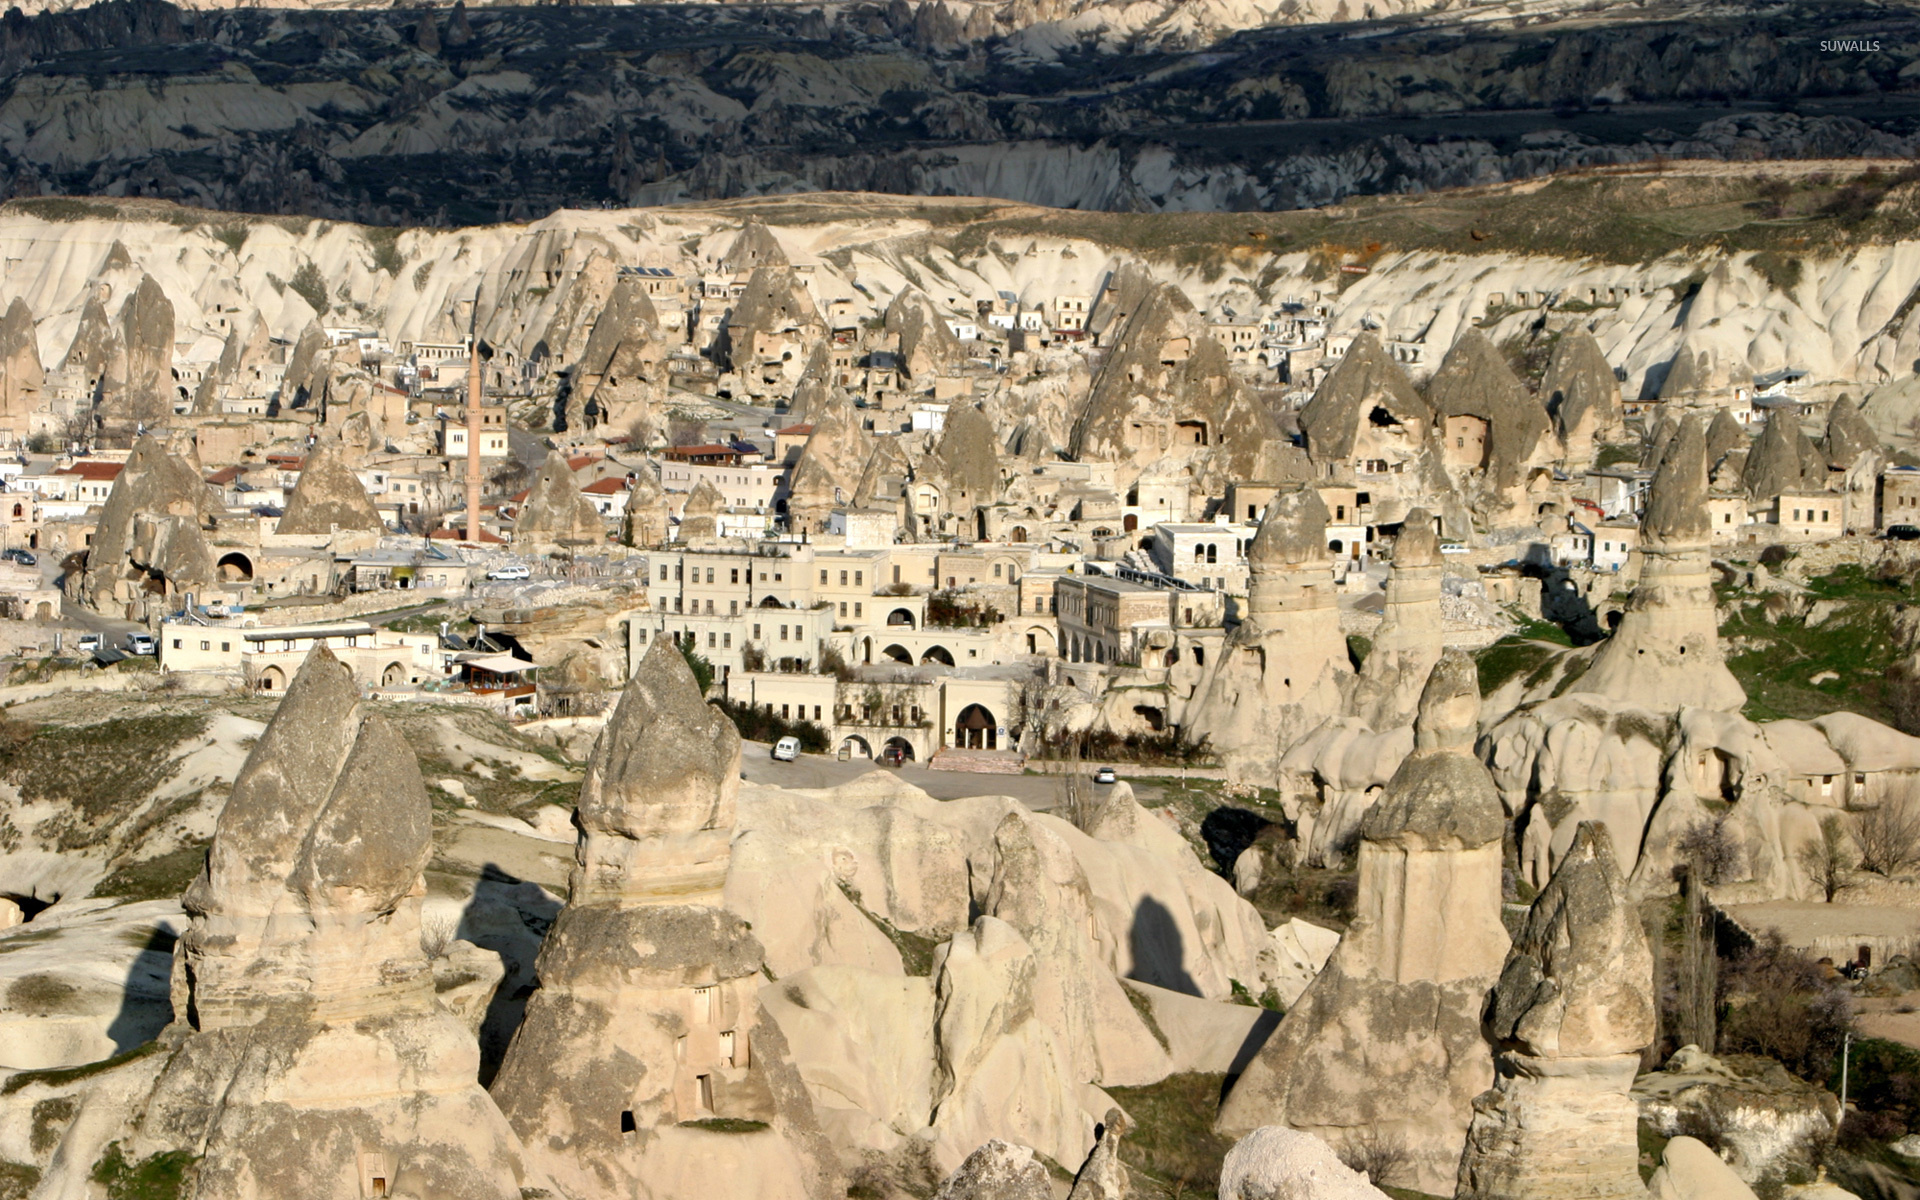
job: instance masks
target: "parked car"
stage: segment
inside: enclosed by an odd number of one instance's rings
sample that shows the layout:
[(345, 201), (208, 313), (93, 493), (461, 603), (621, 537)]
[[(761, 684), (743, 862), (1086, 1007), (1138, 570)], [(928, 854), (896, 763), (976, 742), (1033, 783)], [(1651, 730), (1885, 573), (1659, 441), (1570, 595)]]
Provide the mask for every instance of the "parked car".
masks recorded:
[(530, 568), (523, 564), (513, 564), (490, 569), (487, 573), (488, 580), (525, 580), (530, 578)]
[(1094, 776), (1094, 783), (1101, 785), (1111, 785), (1117, 781), (1117, 774), (1111, 766), (1103, 766), (1097, 770)]
[(885, 747), (882, 753), (882, 761), (883, 765), (894, 768), (900, 768), (906, 759), (906, 751), (898, 745)]
[(104, 644), (104, 636), (98, 632), (82, 633), (77, 642), (77, 649), (82, 652), (91, 654), (101, 649)]
[(153, 635), (145, 633), (129, 633), (126, 639), (126, 647), (129, 654), (136, 655), (153, 655), (157, 653), (157, 640)]
[(1897, 524), (1888, 527), (1884, 535), (1887, 539), (1907, 541), (1912, 540), (1920, 540), (1920, 526), (1908, 524)]
[(37, 557), (29, 551), (15, 548), (0, 552), (0, 556), (26, 566), (32, 566), (37, 565)]
[(774, 760), (788, 762), (795, 761), (800, 753), (800, 743), (797, 737), (788, 736), (780, 739), (773, 746), (771, 755)]

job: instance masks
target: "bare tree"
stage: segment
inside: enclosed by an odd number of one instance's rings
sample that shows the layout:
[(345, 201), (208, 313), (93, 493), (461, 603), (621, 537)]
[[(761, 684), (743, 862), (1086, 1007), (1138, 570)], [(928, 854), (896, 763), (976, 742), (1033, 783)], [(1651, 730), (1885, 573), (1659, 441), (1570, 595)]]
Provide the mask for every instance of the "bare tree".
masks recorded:
[(1674, 966), (1678, 998), (1675, 1034), (1682, 1044), (1694, 1044), (1709, 1053), (1715, 1052), (1718, 1035), (1718, 978), (1717, 933), (1714, 911), (1705, 904), (1706, 872), (1692, 865), (1680, 869), (1684, 903), (1681, 952)]
[(1676, 850), (1705, 884), (1714, 885), (1730, 881), (1738, 877), (1742, 859), (1741, 848), (1728, 829), (1725, 816), (1701, 818), (1692, 823), (1681, 835), (1675, 845)]
[(1346, 1166), (1367, 1176), (1368, 1180), (1377, 1187), (1394, 1186), (1395, 1180), (1401, 1177), (1411, 1160), (1404, 1141), (1373, 1128), (1362, 1128), (1349, 1133), (1339, 1147), (1338, 1156)]
[(1059, 783), (1056, 790), (1059, 796), (1057, 812), (1084, 833), (1090, 829), (1101, 806), (1101, 801), (1094, 796), (1092, 786), (1080, 772), (1070, 769), (1058, 777)]
[(669, 418), (667, 427), (669, 443), (676, 448), (704, 444), (707, 436), (707, 424), (703, 419), (685, 415), (674, 415)]
[(1920, 862), (1920, 805), (1907, 797), (1887, 797), (1878, 807), (1860, 813), (1854, 836), (1859, 848), (1861, 868), (1890, 877)]
[(1811, 882), (1823, 892), (1826, 902), (1831, 903), (1839, 890), (1846, 886), (1856, 861), (1848, 836), (1838, 815), (1834, 814), (1823, 818), (1820, 839), (1806, 843), (1800, 849), (1798, 857)]

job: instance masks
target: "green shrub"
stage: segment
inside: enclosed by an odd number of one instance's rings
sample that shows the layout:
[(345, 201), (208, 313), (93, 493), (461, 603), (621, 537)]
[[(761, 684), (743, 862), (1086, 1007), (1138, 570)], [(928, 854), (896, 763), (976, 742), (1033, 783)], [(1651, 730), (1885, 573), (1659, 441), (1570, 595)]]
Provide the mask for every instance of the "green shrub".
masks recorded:
[(108, 1200), (177, 1200), (185, 1186), (187, 1173), (199, 1158), (185, 1150), (162, 1152), (135, 1164), (124, 1158), (119, 1142), (110, 1143), (91, 1175), (92, 1181), (105, 1185)]
[(308, 303), (322, 318), (330, 312), (331, 305), (328, 299), (327, 283), (314, 263), (310, 259), (301, 265), (288, 285)]
[(783, 718), (766, 706), (756, 706), (739, 703), (724, 698), (713, 702), (733, 721), (742, 738), (771, 743), (788, 736), (797, 737), (804, 752), (825, 753), (830, 745), (830, 736), (826, 729), (810, 721)]

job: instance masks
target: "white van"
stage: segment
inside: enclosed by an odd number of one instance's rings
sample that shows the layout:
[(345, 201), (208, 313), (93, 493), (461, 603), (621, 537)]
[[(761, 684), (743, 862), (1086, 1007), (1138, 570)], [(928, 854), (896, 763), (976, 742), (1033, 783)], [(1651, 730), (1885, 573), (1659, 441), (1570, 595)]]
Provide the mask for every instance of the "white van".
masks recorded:
[(774, 760), (786, 762), (795, 761), (800, 751), (800, 742), (796, 737), (788, 736), (780, 739), (774, 745), (771, 755)]
[(515, 564), (492, 569), (487, 572), (487, 579), (492, 580), (526, 580), (530, 578), (530, 568), (523, 564)]

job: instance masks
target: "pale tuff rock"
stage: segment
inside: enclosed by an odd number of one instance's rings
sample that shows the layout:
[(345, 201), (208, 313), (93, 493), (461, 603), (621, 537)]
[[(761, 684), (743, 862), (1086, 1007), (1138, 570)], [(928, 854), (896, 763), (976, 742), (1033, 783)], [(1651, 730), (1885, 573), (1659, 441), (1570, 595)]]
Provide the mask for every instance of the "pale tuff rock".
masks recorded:
[(789, 258), (769, 228), (761, 220), (749, 218), (718, 264), (723, 271), (734, 274), (753, 271), (762, 267), (785, 267), (790, 265)]
[(994, 1138), (972, 1152), (955, 1171), (944, 1180), (934, 1194), (934, 1200), (1054, 1200), (1048, 1169), (1034, 1156), (1033, 1149)]
[(1392, 565), (1386, 587), (1383, 618), (1360, 672), (1353, 709), (1372, 729), (1384, 731), (1411, 723), (1427, 677), (1443, 651), (1445, 630), (1440, 606), (1444, 571), (1436, 529), (1437, 519), (1424, 508), (1409, 510), (1393, 547)]
[(1397, 1140), (1409, 1156), (1402, 1185), (1441, 1195), (1453, 1186), (1475, 1098), (1493, 1081), (1493, 1062), (1479, 1027), (1484, 1000), (1506, 957), (1510, 941), (1500, 921), (1503, 812), (1491, 778), (1472, 754), (1479, 702), (1474, 662), (1465, 654), (1450, 652), (1438, 662), (1422, 696), (1413, 749), (1362, 823), (1356, 919), (1329, 961), (1235, 1085), (1222, 1108), (1216, 1127), (1231, 1134), (1279, 1123), (1341, 1143), (1360, 1134)]
[(1723, 466), (1731, 468), (1726, 478), (1737, 479), (1743, 474), (1751, 444), (1746, 432), (1728, 408), (1720, 408), (1716, 412), (1706, 431), (1706, 454), (1709, 471), (1719, 482)]
[(947, 511), (968, 518), (979, 508), (991, 505), (998, 498), (1001, 478), (997, 443), (992, 423), (985, 413), (970, 404), (955, 406), (950, 413), (932, 457), (939, 477), (944, 482)]
[(1374, 331), (1357, 334), (1346, 353), (1321, 382), (1299, 417), (1315, 477), (1351, 478), (1357, 461), (1371, 460), (1387, 463), (1388, 469), (1407, 478), (1394, 495), (1375, 499), (1375, 522), (1388, 524), (1403, 517), (1405, 508), (1421, 505), (1437, 510), (1454, 529), (1465, 530), (1468, 518), (1445, 471), (1439, 446), (1440, 430), (1433, 410), (1417, 392)]
[(249, 321), (234, 320), (224, 341), (219, 359), (204, 375), (194, 394), (193, 410), (197, 416), (218, 416), (223, 412), (222, 401), (241, 395), (243, 373), (248, 366), (267, 362), (270, 352), (270, 332), (266, 322), (256, 312)]
[(1059, 1034), (1037, 1015), (1035, 988), (1047, 966), (1009, 923), (986, 915), (936, 951), (935, 1063), (933, 1124), (935, 1161), (958, 1164), (970, 1148), (996, 1135), (1030, 1145), (1058, 1162), (1071, 1162), (1080, 1156), (1091, 1135), (1093, 1120), (1083, 1111), (1073, 1061)]
[(910, 379), (920, 381), (930, 379), (962, 357), (960, 343), (931, 299), (919, 289), (909, 286), (896, 295), (886, 308), (883, 321), (883, 334), (896, 343), (901, 368)]
[[(542, 945), (536, 970), (541, 982), (494, 1082), (494, 1095), (536, 1162), (566, 1194), (628, 1194), (658, 1198), (704, 1196), (825, 1197), (834, 1170), (804, 1085), (786, 1057), (785, 1038), (759, 1007), (761, 947), (742, 920), (718, 905), (726, 876), (739, 782), (740, 741), (730, 721), (706, 705), (680, 652), (665, 638), (656, 641), (620, 698), (589, 764), (574, 819), (579, 832), (569, 901)], [(712, 1117), (763, 1123), (765, 1127), (721, 1135), (697, 1124)]]
[(806, 532), (823, 532), (831, 512), (854, 499), (854, 485), (868, 454), (867, 444), (871, 441), (862, 431), (856, 415), (844, 397), (828, 393), (808, 404), (813, 411), (813, 427), (790, 474), (788, 505), (792, 528)]
[(1100, 331), (1101, 343), (1112, 347), (1096, 376), (1070, 436), (1071, 453), (1082, 460), (1120, 463), (1136, 470), (1166, 458), (1195, 464), (1202, 487), (1223, 487), (1227, 481), (1253, 479), (1265, 444), (1281, 438), (1272, 414), (1251, 398), (1233, 375), (1227, 354), (1184, 292), (1171, 284), (1151, 279), (1141, 267), (1123, 266), (1096, 316), (1109, 324)]
[(22, 298), (15, 296), (0, 321), (0, 425), (21, 436), (31, 432), (32, 414), (40, 405), (45, 387), (45, 376), (38, 351), (33, 314)]
[(264, 1200), (291, 1195), (357, 1200), (379, 1183), (387, 1195), (420, 1198), (454, 1195), (510, 1200), (543, 1181), (526, 1174), (515, 1137), (475, 1079), (479, 1052), (469, 1032), (438, 1003), (420, 937), (422, 873), (431, 853), (431, 808), (411, 751), (391, 727), (363, 710), (349, 671), (322, 648), (308, 658), (238, 775), (218, 823), (205, 870), (184, 898), (193, 923), (175, 954), (175, 1025), (162, 1039), (146, 1095), (116, 1096), (112, 1072), (98, 1085), (104, 1112), (76, 1119), (44, 1182), (51, 1194), (74, 1194), (108, 1142), (118, 1142), (128, 1162), (184, 1147), (194, 1148), (193, 1195), (214, 1200)]
[(1718, 1059), (1690, 1045), (1676, 1051), (1661, 1070), (1641, 1075), (1632, 1086), (1641, 1124), (1656, 1134), (1676, 1138), (1687, 1130), (1711, 1130), (1723, 1166), (1749, 1186), (1774, 1185), (1814, 1173), (1835, 1132), (1840, 1109), (1835, 1094), (1789, 1074), (1781, 1064), (1762, 1059)]
[(1272, 1124), (1252, 1131), (1236, 1143), (1223, 1162), (1218, 1190), (1219, 1200), (1385, 1200), (1385, 1195), (1365, 1175), (1346, 1166), (1328, 1144), (1316, 1135)]
[(688, 496), (681, 508), (680, 542), (687, 544), (711, 544), (720, 534), (718, 516), (725, 507), (721, 495), (709, 479), (703, 477)]
[(514, 522), (513, 537), (514, 545), (527, 547), (534, 554), (550, 547), (584, 551), (606, 541), (606, 524), (600, 513), (582, 493), (566, 457), (560, 450), (552, 450), (543, 464)]
[(733, 372), (750, 373), (761, 364), (765, 338), (782, 339), (797, 350), (824, 336), (826, 329), (807, 290), (791, 267), (780, 265), (755, 268), (745, 290), (728, 317), (725, 328), (727, 361)]
[(322, 437), (306, 457), (288, 505), (275, 530), (279, 533), (323, 536), (335, 531), (380, 532), (385, 526), (361, 483), (346, 462), (340, 440), (335, 436)]
[(651, 465), (643, 462), (636, 469), (630, 486), (621, 539), (624, 544), (638, 548), (650, 548), (665, 543), (670, 522), (663, 491)]
[(1788, 411), (1782, 411), (1766, 422), (1746, 461), (1741, 482), (1749, 499), (1768, 500), (1788, 491), (1825, 488), (1827, 467), (1824, 457), (1800, 429), (1797, 419)]
[(317, 321), (311, 321), (302, 331), (288, 360), (279, 391), (278, 407), (280, 411), (313, 407), (331, 366), (332, 356), (329, 340)]
[(1119, 1108), (1110, 1108), (1097, 1130), (1095, 1144), (1077, 1174), (1067, 1200), (1126, 1200), (1130, 1194), (1129, 1173), (1120, 1160), (1119, 1143), (1131, 1127), (1131, 1121)]
[(828, 341), (819, 341), (810, 348), (798, 382), (789, 401), (786, 420), (792, 425), (817, 423), (825, 417), (828, 411), (840, 398), (836, 397)]
[[(1457, 483), (1476, 498), (1489, 524), (1507, 524), (1527, 518), (1525, 487), (1531, 470), (1553, 460), (1556, 449), (1547, 412), (1513, 373), (1502, 354), (1479, 328), (1469, 328), (1454, 342), (1428, 386), (1426, 398), (1443, 435), (1443, 454)], [(1467, 443), (1455, 449), (1455, 440)]]
[(668, 350), (658, 335), (659, 316), (639, 279), (621, 275), (595, 321), (578, 364), (569, 379), (564, 410), (560, 415), (569, 434), (585, 433), (603, 425), (622, 432), (637, 419), (651, 417), (666, 393), (665, 362)]
[(1864, 455), (1878, 453), (1880, 449), (1879, 439), (1861, 414), (1860, 407), (1847, 395), (1834, 400), (1830, 408), (1823, 446), (1826, 464), (1830, 470), (1845, 471), (1851, 467)]
[(1638, 1200), (1644, 1193), (1638, 1172), (1637, 1109), (1630, 1093), (1642, 1050), (1656, 1034), (1652, 955), (1605, 829), (1583, 822), (1547, 887), (1538, 895), (1503, 970), (1488, 1019), (1488, 1033), (1498, 1050), (1495, 1087), (1478, 1098), (1460, 1169), (1457, 1196), (1507, 1200)]
[(1284, 752), (1312, 729), (1340, 712), (1352, 669), (1339, 621), (1331, 564), (1326, 547), (1327, 510), (1317, 491), (1304, 485), (1275, 495), (1247, 552), (1251, 575), (1248, 611), (1199, 687), (1189, 721), (1232, 766), (1254, 777), (1273, 778)]
[(103, 435), (129, 445), (138, 428), (164, 426), (172, 417), (176, 388), (171, 375), (175, 322), (173, 305), (153, 277), (144, 275), (120, 314), (119, 345), (124, 356), (125, 374), (119, 393), (103, 389), (97, 410)]
[(1755, 1192), (1705, 1144), (1690, 1136), (1680, 1136), (1669, 1140), (1663, 1151), (1662, 1162), (1648, 1182), (1646, 1191), (1653, 1200), (1755, 1200)]
[(1617, 442), (1625, 436), (1619, 382), (1593, 335), (1585, 327), (1577, 326), (1564, 332), (1552, 351), (1540, 393), (1564, 448), (1565, 459), (1571, 467), (1593, 463), (1598, 444)]
[(194, 465), (170, 452), (152, 435), (139, 439), (101, 509), (84, 576), (69, 577), (69, 587), (77, 586), (78, 598), (96, 611), (119, 615), (143, 606), (149, 579), (160, 577), (169, 593), (203, 587), (215, 578), (214, 558), (202, 532), (208, 518), (225, 512), (216, 493), (201, 478)]
[(1596, 651), (1591, 668), (1572, 688), (1579, 693), (1600, 693), (1614, 700), (1672, 711), (1686, 705), (1733, 711), (1745, 704), (1745, 693), (1725, 665), (1718, 641), (1718, 626), (1710, 569), (1706, 448), (1700, 418), (1686, 417), (1666, 447), (1653, 480), (1641, 527), (1642, 570), (1616, 630)]
[[(1414, 745), (1411, 718), (1377, 732), (1356, 718), (1330, 720), (1293, 745), (1281, 760), (1279, 776), (1286, 789), (1285, 809), (1292, 820), (1307, 864), (1325, 865), (1339, 861), (1344, 848), (1354, 844), (1360, 822)], [(1405, 681), (1416, 689), (1424, 689), (1425, 677)]]

